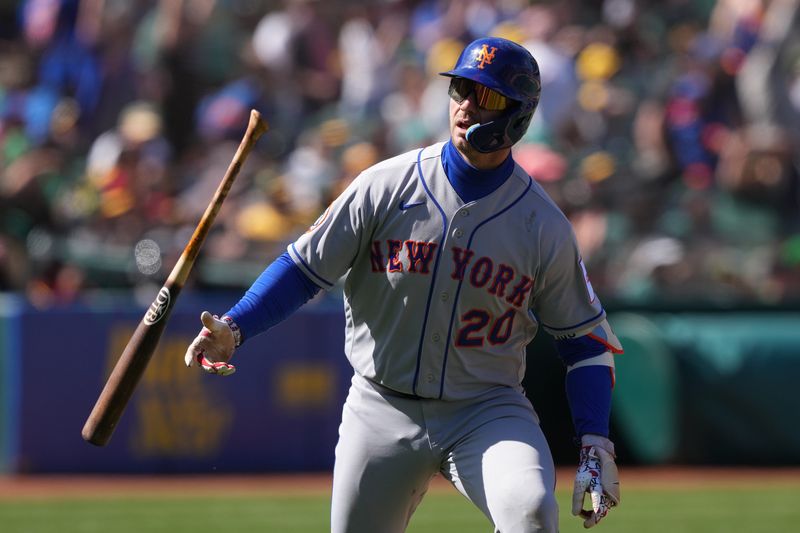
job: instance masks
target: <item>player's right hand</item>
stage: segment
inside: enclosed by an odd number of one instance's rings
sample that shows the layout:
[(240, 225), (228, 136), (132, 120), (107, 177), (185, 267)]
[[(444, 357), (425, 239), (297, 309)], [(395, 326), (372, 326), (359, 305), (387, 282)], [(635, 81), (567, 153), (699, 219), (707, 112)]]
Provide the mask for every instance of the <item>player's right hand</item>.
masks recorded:
[(235, 367), (228, 362), (232, 356), (236, 346), (234, 333), (228, 323), (207, 311), (203, 311), (200, 318), (204, 326), (189, 346), (185, 355), (185, 362), (187, 367), (191, 367), (197, 364), (209, 373), (225, 376), (235, 372)]

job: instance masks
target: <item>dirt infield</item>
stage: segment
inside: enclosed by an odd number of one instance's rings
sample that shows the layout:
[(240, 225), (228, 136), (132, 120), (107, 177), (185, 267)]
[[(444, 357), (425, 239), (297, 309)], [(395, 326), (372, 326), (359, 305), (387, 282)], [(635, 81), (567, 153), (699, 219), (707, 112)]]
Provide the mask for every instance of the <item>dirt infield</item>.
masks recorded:
[[(327, 494), (331, 485), (330, 473), (313, 474), (267, 475), (46, 475), (0, 476), (0, 500), (10, 500), (36, 498), (49, 498), (146, 497), (160, 495), (195, 497), (204, 496), (234, 496)], [(755, 468), (660, 467), (656, 468), (621, 468), (621, 483), (624, 488), (644, 488), (673, 487), (702, 488), (742, 486), (746, 487), (783, 485), (800, 487), (800, 468), (759, 469)], [(559, 485), (563, 487), (571, 484), (572, 470), (565, 468), (558, 471)], [(431, 490), (452, 490), (446, 480), (437, 475), (431, 486)]]

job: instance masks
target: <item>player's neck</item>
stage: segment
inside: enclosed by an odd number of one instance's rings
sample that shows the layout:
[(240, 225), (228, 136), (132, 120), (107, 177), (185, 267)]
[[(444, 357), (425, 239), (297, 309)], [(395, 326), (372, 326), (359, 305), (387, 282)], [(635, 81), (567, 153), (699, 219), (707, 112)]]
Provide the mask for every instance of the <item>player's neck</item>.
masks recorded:
[(510, 152), (510, 148), (500, 150), (488, 153), (483, 153), (479, 152), (470, 146), (469, 148), (463, 149), (457, 145), (455, 145), (459, 154), (468, 164), (477, 169), (482, 170), (489, 170), (497, 168), (505, 162)]

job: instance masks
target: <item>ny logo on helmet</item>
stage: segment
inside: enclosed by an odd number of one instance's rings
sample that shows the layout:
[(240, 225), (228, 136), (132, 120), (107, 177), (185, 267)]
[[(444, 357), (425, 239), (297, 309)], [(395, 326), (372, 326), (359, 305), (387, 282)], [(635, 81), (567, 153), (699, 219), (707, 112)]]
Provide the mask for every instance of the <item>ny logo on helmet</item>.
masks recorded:
[(476, 54), (475, 60), (479, 63), (477, 66), (479, 69), (483, 69), (485, 64), (492, 64), (497, 48), (492, 46), (490, 52), (487, 44), (483, 44), (480, 50)]

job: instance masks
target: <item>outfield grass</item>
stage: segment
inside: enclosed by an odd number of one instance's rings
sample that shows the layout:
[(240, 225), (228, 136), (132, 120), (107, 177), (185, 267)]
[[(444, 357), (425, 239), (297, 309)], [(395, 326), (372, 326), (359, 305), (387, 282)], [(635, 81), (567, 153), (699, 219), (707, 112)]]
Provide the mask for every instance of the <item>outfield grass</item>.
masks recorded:
[[(328, 497), (320, 494), (305, 496), (259, 496), (207, 498), (171, 496), (154, 498), (112, 495), (98, 498), (10, 499), (0, 501), (0, 530), (4, 533), (192, 533), (288, 532), (299, 533), (324, 532), (328, 530)], [(761, 533), (800, 531), (800, 511), (798, 507), (800, 481), (795, 485), (756, 488), (674, 489), (663, 490), (641, 489), (625, 492), (622, 506), (612, 512), (596, 531), (613, 533), (720, 533), (724, 532)], [(486, 533), (491, 531), (490, 523), (459, 494), (438, 491), (427, 495), (412, 519), (408, 533)], [(561, 511), (561, 532), (566, 533), (584, 531), (579, 520), (569, 515), (569, 494), (562, 490), (558, 494)]]

